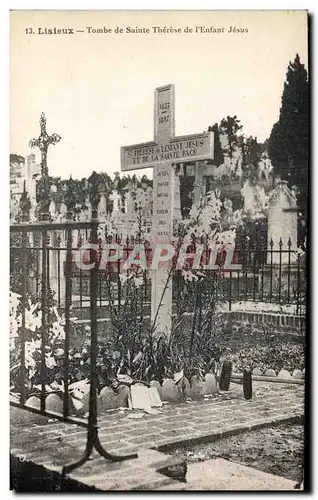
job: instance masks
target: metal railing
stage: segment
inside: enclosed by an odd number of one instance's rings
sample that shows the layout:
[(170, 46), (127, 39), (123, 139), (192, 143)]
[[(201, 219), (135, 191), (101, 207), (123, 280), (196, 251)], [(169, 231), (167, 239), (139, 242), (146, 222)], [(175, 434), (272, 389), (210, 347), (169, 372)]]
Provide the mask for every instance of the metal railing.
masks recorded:
[[(78, 424), (87, 428), (87, 443), (84, 457), (78, 462), (65, 467), (64, 472), (68, 472), (86, 462), (95, 447), (102, 456), (113, 461), (136, 457), (136, 455), (118, 456), (108, 453), (101, 445), (98, 437), (97, 414), (97, 397), (99, 389), (97, 363), (98, 347), (97, 319), (106, 317), (120, 329), (121, 323), (126, 322), (127, 306), (131, 300), (129, 285), (123, 279), (122, 263), (133, 249), (134, 240), (125, 241), (123, 261), (114, 262), (101, 269), (99, 263), (102, 247), (98, 237), (99, 221), (95, 217), (91, 221), (74, 222), (68, 213), (68, 221), (61, 223), (44, 222), (34, 223), (23, 222), (11, 226), (11, 290), (21, 294), (21, 325), (19, 329), (20, 350), (19, 355), (19, 400), (11, 401), (13, 405), (68, 422)], [(285, 249), (281, 241), (277, 250), (271, 241), (267, 249), (260, 249), (250, 246), (235, 249), (233, 263), (241, 265), (240, 269), (226, 269), (224, 252), (217, 257), (217, 269), (207, 271), (207, 278), (194, 281), (185, 279), (184, 272), (175, 270), (173, 277), (173, 298), (175, 314), (186, 312), (197, 316), (196, 326), (200, 329), (201, 319), (212, 295), (215, 301), (227, 302), (229, 311), (235, 301), (267, 302), (294, 306), (295, 314), (301, 317), (305, 316), (306, 298), (306, 257), (293, 250), (290, 241)], [(87, 309), (89, 316), (90, 382), (88, 419), (78, 418), (71, 411), (69, 388), (72, 378), (72, 366), (70, 362), (72, 319), (73, 308), (78, 311)], [(53, 292), (53, 304), (63, 313), (65, 336), (63, 346), (64, 356), (62, 366), (64, 389), (62, 414), (46, 410), (47, 384), (46, 350), (48, 339), (50, 304)], [(42, 315), (40, 333), (40, 409), (35, 409), (25, 405), (27, 397), (26, 384), (28, 376), (25, 366), (26, 316), (28, 301), (31, 296), (40, 303)], [(151, 287), (151, 274), (143, 270), (137, 294), (130, 305), (134, 312), (135, 323), (141, 332), (150, 315)], [(95, 265), (88, 271), (78, 268), (74, 261), (74, 255), (84, 241), (100, 246), (100, 252), (89, 250), (88, 261)], [(120, 243), (119, 239), (106, 238), (107, 243)], [(151, 259), (151, 249), (146, 247), (147, 259)], [(210, 250), (206, 247), (204, 257), (208, 261)]]
[[(281, 240), (278, 248), (274, 248), (272, 240), (266, 248), (258, 248), (254, 245), (236, 248), (231, 263), (240, 265), (239, 269), (226, 268), (225, 258), (226, 252), (221, 252), (216, 259), (217, 269), (206, 271), (206, 275), (210, 281), (217, 278), (218, 284), (218, 300), (227, 303), (229, 311), (234, 302), (244, 301), (274, 303), (282, 306), (287, 305), (293, 306), (295, 316), (304, 316), (306, 308), (306, 256), (291, 248), (290, 242), (283, 248)], [(66, 299), (76, 309), (90, 308), (90, 294), (91, 272), (80, 268), (74, 260), (76, 253), (83, 243), (92, 241), (89, 235), (89, 222), (72, 222), (72, 226), (63, 224), (49, 224), (45, 241), (36, 226), (32, 225), (32, 246), (25, 241), (21, 250), (22, 240), (17, 244), (13, 241), (11, 245), (11, 254), (18, 263), (22, 262), (28, 252), (34, 268), (28, 271), (28, 283), (32, 290), (33, 295), (42, 300), (41, 286), (43, 258), (43, 242), (45, 244), (47, 275), (58, 309), (64, 309)], [(127, 297), (127, 285), (124, 278), (127, 271), (123, 269), (123, 264), (132, 251), (136, 242), (126, 240), (122, 243), (119, 239), (107, 237), (106, 243), (122, 244), (123, 256), (121, 260), (100, 267), (100, 261), (104, 245), (99, 241), (100, 253), (86, 251), (86, 261), (90, 264), (92, 252), (96, 261), (97, 301), (99, 308), (117, 305), (119, 310)], [(193, 287), (182, 271), (173, 270), (173, 296), (176, 301), (181, 287), (188, 290), (191, 296)], [(144, 278), (141, 286), (144, 307), (151, 304), (151, 274), (148, 269), (139, 274)], [(145, 246), (146, 259), (150, 264), (152, 257), (152, 249)], [(202, 253), (202, 260), (209, 261), (210, 251), (207, 247)], [(185, 301), (186, 311), (191, 312), (193, 304), (193, 299)], [(191, 258), (186, 261), (191, 270), (192, 263)], [(66, 284), (72, 283), (71, 289), (66, 290)], [(189, 254), (195, 251), (195, 246), (189, 249)], [(74, 245), (74, 233), (78, 233), (76, 237), (76, 241)], [(63, 239), (60, 235), (64, 232)], [(68, 232), (67, 227), (71, 228)]]
[[(12, 405), (37, 413), (86, 427), (87, 431), (86, 449), (83, 456), (78, 462), (65, 466), (63, 470), (64, 474), (69, 472), (83, 464), (88, 460), (94, 448), (98, 451), (100, 455), (111, 461), (120, 461), (137, 457), (137, 454), (121, 456), (108, 453), (101, 445), (98, 434), (97, 415), (97, 402), (98, 384), (96, 364), (98, 346), (97, 329), (98, 268), (94, 265), (89, 274), (90, 326), (90, 375), (89, 408), (87, 420), (75, 417), (70, 411), (70, 397), (69, 393), (70, 373), (70, 362), (69, 364), (72, 294), (72, 233), (81, 229), (85, 230), (91, 243), (97, 243), (97, 234), (98, 222), (96, 218), (88, 222), (75, 222), (71, 220), (61, 223), (40, 222), (32, 225), (27, 222), (11, 225), (10, 232), (14, 243), (11, 247), (11, 281), (12, 289), (20, 294), (21, 325), (19, 329), (19, 393), (18, 400), (11, 400)], [(46, 409), (46, 398), (48, 394), (46, 388), (47, 379), (46, 350), (48, 343), (49, 314), (50, 310), (49, 303), (52, 276), (49, 272), (52, 268), (50, 261), (57, 251), (59, 263), (62, 250), (65, 252), (65, 269), (63, 275), (64, 300), (62, 302), (61, 277), (60, 273), (54, 277), (59, 307), (64, 310), (65, 320), (64, 352), (63, 373), (64, 392), (62, 413), (53, 412)], [(33, 291), (40, 302), (41, 317), (40, 340), (40, 408), (31, 408), (25, 405), (27, 397), (26, 388), (28, 376), (25, 366), (26, 354), (25, 348), (26, 342), (26, 313), (28, 306), (28, 300)], [(50, 235), (52, 231), (62, 231), (65, 236), (66, 246), (63, 250), (50, 246)], [(96, 252), (91, 251), (91, 262), (96, 260)], [(33, 245), (36, 239), (39, 246)], [(58, 274), (60, 269), (58, 264)]]

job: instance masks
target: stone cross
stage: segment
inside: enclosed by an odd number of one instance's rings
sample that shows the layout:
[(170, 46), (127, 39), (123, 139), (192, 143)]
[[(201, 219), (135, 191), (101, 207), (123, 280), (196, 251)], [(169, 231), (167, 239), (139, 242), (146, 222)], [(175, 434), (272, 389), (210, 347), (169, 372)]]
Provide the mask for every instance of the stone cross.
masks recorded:
[[(209, 132), (178, 137), (175, 137), (175, 108), (174, 85), (167, 85), (155, 89), (154, 120), (154, 140), (146, 143), (121, 147), (121, 171), (127, 171), (153, 167), (153, 208), (152, 239), (153, 245), (171, 243), (173, 234), (174, 196), (176, 177), (172, 164), (204, 160), (213, 158), (213, 133)], [(153, 322), (155, 321), (158, 332), (170, 334), (172, 321), (172, 286), (169, 282), (169, 268), (160, 268), (152, 273), (151, 317)]]

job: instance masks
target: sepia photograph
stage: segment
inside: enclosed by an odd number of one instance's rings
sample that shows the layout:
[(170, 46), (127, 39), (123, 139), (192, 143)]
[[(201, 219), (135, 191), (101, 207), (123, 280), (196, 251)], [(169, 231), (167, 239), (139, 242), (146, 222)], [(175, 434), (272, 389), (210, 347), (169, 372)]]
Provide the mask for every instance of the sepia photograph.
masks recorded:
[(14, 10), (10, 11), (10, 133), (9, 162), (10, 248), (9, 374), (10, 430), (10, 491), (39, 492), (180, 491), (253, 492), (309, 491), (307, 408), (308, 362), (307, 262), (309, 166), (309, 16), (306, 10)]

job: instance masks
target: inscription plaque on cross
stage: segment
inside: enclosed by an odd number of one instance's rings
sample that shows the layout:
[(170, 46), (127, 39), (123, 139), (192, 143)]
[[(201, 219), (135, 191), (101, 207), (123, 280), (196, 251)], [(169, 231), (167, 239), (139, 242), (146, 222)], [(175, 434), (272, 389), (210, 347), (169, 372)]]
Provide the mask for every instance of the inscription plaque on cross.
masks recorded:
[[(173, 84), (155, 88), (154, 120), (154, 141), (128, 146), (121, 147), (121, 171), (127, 171), (153, 167), (153, 209), (152, 240), (153, 248), (157, 245), (171, 243), (173, 234), (174, 195), (175, 175), (172, 165), (177, 163), (194, 162), (202, 160), (213, 159), (214, 145), (214, 133), (208, 132), (175, 137), (175, 109), (174, 86)], [(152, 272), (151, 305), (151, 319), (156, 322), (157, 331), (170, 335), (172, 322), (172, 280), (169, 281), (169, 269), (162, 266)]]

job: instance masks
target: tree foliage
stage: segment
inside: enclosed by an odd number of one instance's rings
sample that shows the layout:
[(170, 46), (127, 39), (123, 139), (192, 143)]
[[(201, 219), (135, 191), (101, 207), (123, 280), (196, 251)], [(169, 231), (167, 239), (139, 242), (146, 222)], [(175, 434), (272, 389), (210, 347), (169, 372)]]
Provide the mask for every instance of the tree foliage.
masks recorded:
[(233, 117), (229, 116), (225, 119), (221, 119), (220, 127), (219, 129), (221, 133), (227, 136), (228, 142), (228, 151), (230, 158), (232, 158), (235, 145), (237, 145), (238, 138), (237, 134), (239, 130), (241, 130), (243, 126), (240, 123), (240, 121), (235, 114)]
[(291, 186), (296, 186), (298, 190), (299, 205), (306, 206), (306, 202), (308, 185), (308, 85), (307, 72), (304, 65), (300, 61), (299, 55), (297, 54), (294, 61), (289, 63), (283, 90), (279, 119), (273, 126), (269, 140), (268, 147), (268, 152), (274, 168), (274, 172), (283, 179), (289, 181)]
[(23, 156), (15, 154), (10, 154), (10, 165), (11, 165), (15, 163), (21, 164), (19, 163), (25, 163), (25, 160)]
[(216, 122), (213, 126), (209, 126), (208, 130), (210, 133), (210, 131), (214, 133), (214, 157), (213, 162), (216, 166), (220, 166), (224, 161), (224, 152), (223, 152), (220, 140), (220, 132), (219, 127), (217, 123)]

